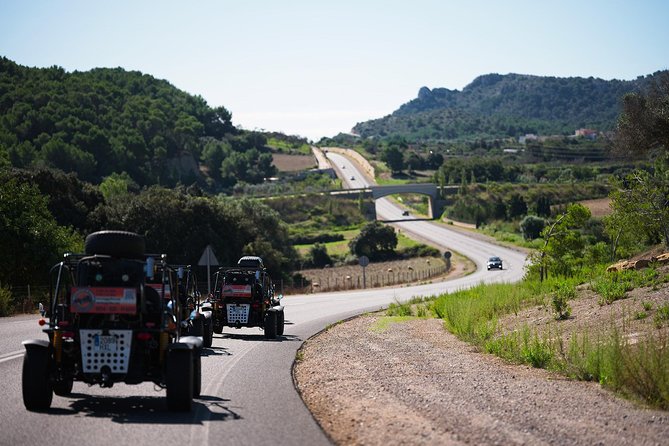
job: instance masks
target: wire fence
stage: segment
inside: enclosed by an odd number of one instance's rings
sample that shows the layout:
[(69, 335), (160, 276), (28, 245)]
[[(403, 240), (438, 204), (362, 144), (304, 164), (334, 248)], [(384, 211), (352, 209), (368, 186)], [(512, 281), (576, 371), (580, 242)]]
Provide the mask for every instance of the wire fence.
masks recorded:
[(49, 301), (49, 286), (45, 285), (26, 285), (24, 286), (10, 286), (9, 290), (11, 294), (11, 299), (9, 306), (12, 313), (33, 313), (38, 311), (40, 302), (47, 306)]
[(376, 271), (365, 274), (343, 274), (334, 269), (324, 269), (318, 273), (310, 273), (309, 280), (303, 277), (297, 280), (287, 281), (281, 281), (280, 288), (283, 294), (305, 294), (322, 292), (351, 290), (369, 288), (376, 288), (388, 286), (399, 285), (427, 280), (446, 274), (450, 269), (450, 261), (445, 264), (418, 269), (410, 269), (398, 271), (390, 269), (383, 272)]

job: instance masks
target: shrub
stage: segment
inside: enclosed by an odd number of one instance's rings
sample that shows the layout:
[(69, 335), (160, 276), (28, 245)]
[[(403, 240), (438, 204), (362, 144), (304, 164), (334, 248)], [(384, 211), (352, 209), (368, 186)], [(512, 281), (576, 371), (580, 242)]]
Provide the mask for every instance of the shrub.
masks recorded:
[(403, 303), (395, 302), (390, 304), (386, 312), (386, 316), (413, 316), (412, 308), (410, 303)]
[(556, 314), (556, 319), (568, 319), (571, 314), (571, 308), (567, 301), (576, 297), (575, 287), (571, 284), (560, 284), (557, 289), (553, 294), (552, 303), (554, 311)]
[(332, 260), (328, 254), (326, 246), (320, 243), (316, 243), (311, 247), (310, 252), (311, 263), (316, 267), (322, 267), (332, 264)]
[(539, 238), (544, 228), (545, 228), (546, 222), (543, 218), (531, 215), (527, 215), (520, 223), (520, 229), (522, 233), (525, 240), (533, 240)]
[(13, 300), (11, 291), (8, 286), (4, 285), (0, 285), (0, 316), (9, 316), (12, 312), (13, 308), (12, 307)]

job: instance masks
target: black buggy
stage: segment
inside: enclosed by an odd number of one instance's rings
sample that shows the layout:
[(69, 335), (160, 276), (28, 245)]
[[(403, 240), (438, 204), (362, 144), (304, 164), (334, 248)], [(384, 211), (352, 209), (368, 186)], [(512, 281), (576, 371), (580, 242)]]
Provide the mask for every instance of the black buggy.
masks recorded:
[(180, 325), (175, 317), (181, 310), (177, 293), (173, 293), (176, 273), (166, 262), (164, 255), (146, 255), (143, 236), (123, 231), (100, 231), (86, 237), (84, 254), (65, 254), (63, 261), (51, 268), (50, 304), (47, 310), (48, 322), (41, 321), (48, 338), (24, 341), (25, 351), (22, 376), (22, 390), (24, 405), (29, 410), (45, 410), (50, 407), (53, 395), (66, 396), (71, 393), (74, 380), (110, 388), (116, 383), (137, 384), (148, 381), (166, 389), (167, 405), (170, 410), (187, 411), (191, 409), (193, 396), (199, 396), (201, 385), (201, 337), (181, 336)]
[(273, 339), (284, 334), (284, 308), (280, 303), (281, 295), (275, 296), (274, 287), (260, 257), (254, 256), (244, 256), (238, 262), (238, 266), (220, 268), (215, 274), (215, 281), (213, 295), (210, 300), (213, 305), (213, 329), (215, 333), (221, 334), (224, 327), (240, 328), (245, 327), (262, 327), (266, 339)]

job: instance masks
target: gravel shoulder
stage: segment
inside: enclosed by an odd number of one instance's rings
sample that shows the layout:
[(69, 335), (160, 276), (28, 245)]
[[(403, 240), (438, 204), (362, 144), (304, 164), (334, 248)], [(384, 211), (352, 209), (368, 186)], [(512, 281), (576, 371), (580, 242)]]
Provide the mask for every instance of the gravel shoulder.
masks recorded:
[(368, 314), (331, 327), (305, 343), (299, 353), (294, 369), (294, 381), (304, 400), (316, 419), (335, 444), (347, 445), (418, 444), (457, 445), (461, 444), (652, 445), (667, 444), (669, 437), (669, 413), (640, 407), (601, 388), (598, 384), (572, 381), (543, 370), (509, 364), (491, 355), (481, 353), (443, 329), (442, 320), (432, 319), (395, 320), (376, 314)]

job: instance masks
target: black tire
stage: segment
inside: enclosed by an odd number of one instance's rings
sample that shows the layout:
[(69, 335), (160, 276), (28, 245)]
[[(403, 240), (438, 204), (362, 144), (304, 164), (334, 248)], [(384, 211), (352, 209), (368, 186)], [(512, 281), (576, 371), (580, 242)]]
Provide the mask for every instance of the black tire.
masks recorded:
[(201, 392), (201, 356), (198, 351), (194, 351), (193, 354), (193, 397), (196, 398), (200, 396)]
[(213, 333), (220, 334), (224, 333), (223, 332), (223, 326), (215, 326), (215, 325), (211, 328), (213, 328)]
[(208, 348), (212, 346), (213, 340), (212, 322), (211, 319), (204, 319), (203, 322), (203, 343), (204, 347)]
[(22, 375), (22, 395), (25, 408), (30, 411), (43, 411), (49, 409), (53, 398), (53, 390), (49, 375), (50, 371), (51, 356), (49, 350), (45, 348), (31, 347), (26, 350), (24, 357)]
[(68, 396), (72, 393), (73, 385), (73, 378), (68, 378), (70, 379), (65, 379), (61, 381), (57, 381), (52, 384), (54, 394), (58, 396)]
[(176, 349), (168, 351), (166, 367), (166, 393), (168, 409), (172, 411), (190, 411), (192, 406), (194, 374), (193, 367), (193, 351), (189, 349)]
[(107, 255), (114, 257), (131, 258), (142, 258), (145, 253), (145, 238), (135, 233), (124, 231), (105, 230), (89, 234), (86, 238), (85, 243), (85, 253), (88, 255), (100, 254)]
[(283, 309), (282, 311), (278, 312), (277, 315), (277, 335), (281, 337), (284, 333), (284, 322), (285, 322)]
[(277, 335), (277, 312), (267, 312), (265, 316), (264, 327), (264, 335), (265, 339), (276, 339)]

